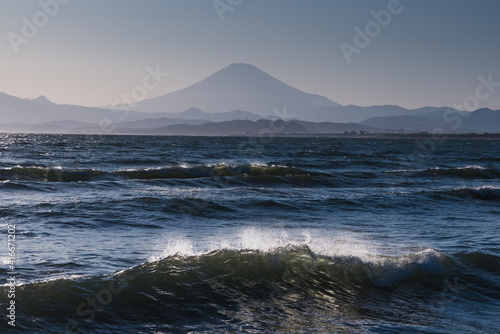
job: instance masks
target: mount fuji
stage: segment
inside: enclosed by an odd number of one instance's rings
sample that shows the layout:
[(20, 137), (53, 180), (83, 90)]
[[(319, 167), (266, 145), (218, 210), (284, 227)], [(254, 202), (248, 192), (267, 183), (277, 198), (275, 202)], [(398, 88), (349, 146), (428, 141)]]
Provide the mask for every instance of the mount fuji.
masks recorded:
[(146, 112), (158, 112), (175, 113), (182, 112), (190, 108), (196, 108), (208, 113), (228, 112), (235, 110), (244, 110), (264, 117), (272, 115), (275, 108), (281, 111), (285, 108), (289, 115), (296, 115), (312, 108), (337, 107), (338, 104), (322, 96), (304, 92), (288, 85), (250, 64), (234, 63), (220, 70), (199, 82), (183, 89), (154, 98), (144, 100), (138, 104), (137, 111)]

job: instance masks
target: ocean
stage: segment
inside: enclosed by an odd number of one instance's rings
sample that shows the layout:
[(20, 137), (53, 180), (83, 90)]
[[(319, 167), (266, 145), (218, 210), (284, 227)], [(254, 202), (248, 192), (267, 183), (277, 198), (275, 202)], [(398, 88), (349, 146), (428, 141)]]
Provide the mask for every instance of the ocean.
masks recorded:
[(0, 333), (499, 333), (500, 323), (500, 140), (428, 138), (424, 139), (214, 137), (125, 136), (30, 134), (0, 134), (0, 167), (1, 271), (0, 304), (4, 314)]

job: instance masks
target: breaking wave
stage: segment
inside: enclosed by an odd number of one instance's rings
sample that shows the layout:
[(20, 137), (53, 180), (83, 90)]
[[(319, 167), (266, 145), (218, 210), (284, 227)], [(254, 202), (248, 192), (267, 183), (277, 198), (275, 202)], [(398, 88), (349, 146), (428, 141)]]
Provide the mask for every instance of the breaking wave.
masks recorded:
[(460, 196), (464, 196), (474, 198), (486, 200), (500, 200), (500, 187), (488, 186), (483, 186), (479, 187), (467, 187), (455, 189), (452, 192)]
[[(16, 302), (23, 317), (18, 329), (30, 332), (50, 329), (57, 332), (69, 324), (76, 326), (84, 332), (115, 332), (117, 328), (144, 329), (141, 324), (162, 324), (154, 330), (180, 333), (191, 323), (196, 324), (205, 323), (207, 332), (224, 332), (248, 322), (249, 315), (265, 331), (273, 329), (272, 320), (283, 314), (324, 314), (329, 319), (333, 316), (365, 317), (365, 298), (387, 310), (386, 294), (393, 294), (393, 298), (401, 298), (410, 305), (418, 304), (420, 299), (440, 298), (446, 279), (460, 276), (460, 283), (454, 282), (454, 289), (466, 289), (467, 284), (475, 284), (471, 271), (486, 272), (492, 277), (485, 289), (491, 290), (491, 284), (496, 284), (500, 257), (478, 252), (447, 255), (432, 249), (408, 250), (398, 254), (380, 254), (372, 245), (357, 241), (328, 239), (314, 240), (306, 233), (294, 240), (249, 229), (236, 239), (228, 238), (207, 247), (198, 247), (183, 237), (175, 238), (147, 262), (110, 275), (80, 277), (68, 275), (61, 278), (23, 284), (17, 288)], [(0, 301), (4, 304), (8, 287), (4, 285), (0, 289)], [(295, 330), (305, 328), (296, 323)], [(297, 310), (299, 299), (301, 311)]]
[(429, 193), (432, 197), (457, 199), (476, 199), (488, 201), (500, 200), (500, 187), (497, 187), (489, 185), (477, 187), (464, 187), (456, 188), (444, 191), (433, 191)]

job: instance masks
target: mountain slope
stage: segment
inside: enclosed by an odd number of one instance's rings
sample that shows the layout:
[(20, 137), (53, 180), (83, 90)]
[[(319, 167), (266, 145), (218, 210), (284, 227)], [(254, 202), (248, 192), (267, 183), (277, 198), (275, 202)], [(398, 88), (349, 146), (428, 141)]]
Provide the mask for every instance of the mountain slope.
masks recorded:
[(471, 113), (470, 117), (463, 119), (463, 126), (468, 128), (472, 128), (482, 132), (487, 132), (500, 133), (500, 110), (492, 110), (487, 108), (483, 108), (475, 111)]
[(184, 89), (158, 97), (142, 101), (136, 110), (147, 112), (167, 112), (171, 113), (180, 112), (193, 107), (211, 113), (235, 110), (246, 110), (262, 116), (273, 115), (273, 109), (283, 110), (286, 105), (289, 114), (297, 114), (309, 109), (318, 107), (337, 106), (338, 104), (324, 97), (303, 92), (282, 82), (250, 64), (231, 64), (201, 81)]

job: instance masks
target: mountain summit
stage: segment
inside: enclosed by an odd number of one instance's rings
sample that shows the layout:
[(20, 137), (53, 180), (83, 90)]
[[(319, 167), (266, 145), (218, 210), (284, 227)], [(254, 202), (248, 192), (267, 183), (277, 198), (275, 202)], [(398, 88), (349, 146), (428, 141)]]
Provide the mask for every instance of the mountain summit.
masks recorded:
[(199, 82), (181, 90), (166, 94), (162, 96), (142, 101), (136, 110), (146, 112), (181, 112), (191, 108), (197, 108), (209, 113), (224, 112), (235, 110), (243, 110), (264, 116), (273, 115), (273, 108), (282, 111), (285, 106), (288, 113), (296, 115), (311, 108), (339, 106), (338, 104), (322, 96), (306, 93), (288, 85), (250, 64), (234, 63), (222, 69)]
[(42, 95), (37, 98), (29, 100), (31, 101), (38, 104), (47, 106), (51, 106), (56, 105), (44, 96)]

